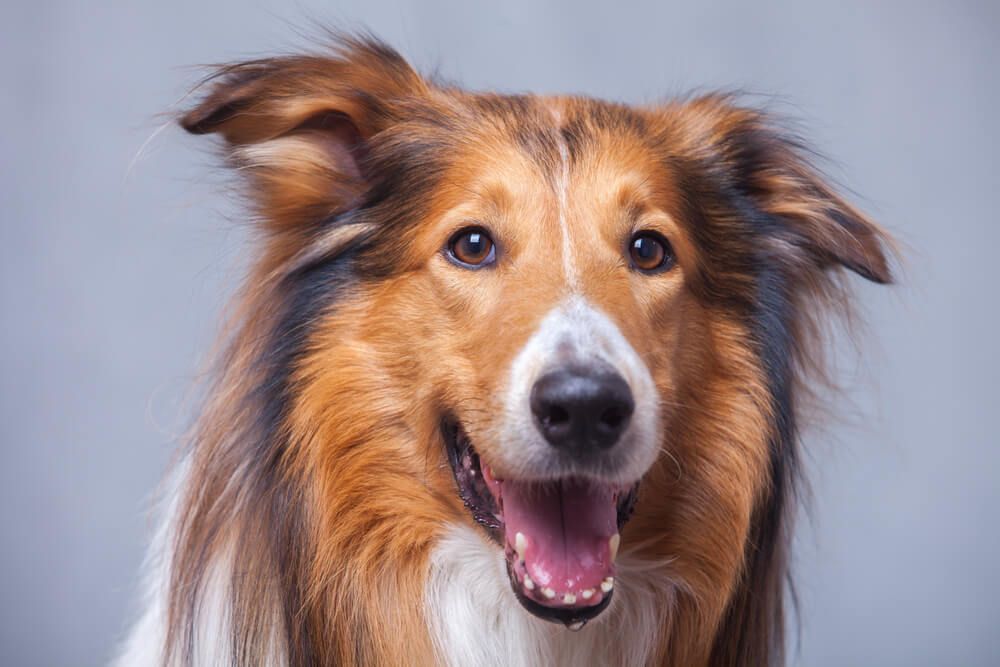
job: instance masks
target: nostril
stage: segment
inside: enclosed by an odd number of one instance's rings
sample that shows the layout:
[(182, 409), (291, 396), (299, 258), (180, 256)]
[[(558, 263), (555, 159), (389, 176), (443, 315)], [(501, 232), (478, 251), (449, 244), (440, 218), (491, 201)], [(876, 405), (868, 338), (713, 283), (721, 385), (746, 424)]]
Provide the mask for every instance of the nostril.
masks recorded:
[(613, 407), (605, 410), (601, 413), (599, 420), (601, 425), (607, 428), (617, 430), (623, 423), (626, 417), (623, 410), (617, 407)]
[(551, 426), (558, 426), (567, 423), (570, 418), (569, 412), (566, 409), (559, 405), (550, 405), (546, 414), (542, 417), (542, 421)]

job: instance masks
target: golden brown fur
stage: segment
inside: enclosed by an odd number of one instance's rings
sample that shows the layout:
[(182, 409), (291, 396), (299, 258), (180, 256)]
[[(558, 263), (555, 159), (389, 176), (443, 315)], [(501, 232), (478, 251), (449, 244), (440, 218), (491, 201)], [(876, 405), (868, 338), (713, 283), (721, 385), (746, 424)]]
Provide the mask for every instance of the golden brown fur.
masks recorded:
[[(677, 585), (676, 605), (661, 635), (656, 663), (668, 665), (763, 665), (783, 662), (783, 593), (796, 461), (795, 397), (815, 336), (812, 318), (837, 297), (844, 266), (876, 282), (889, 282), (884, 233), (825, 185), (799, 146), (762, 114), (719, 95), (639, 109), (586, 99), (474, 94), (426, 81), (383, 44), (347, 39), (330, 55), (279, 58), (223, 67), (210, 79), (210, 92), (180, 122), (190, 132), (220, 134), (230, 161), (239, 168), (263, 235), (258, 257), (240, 298), (235, 327), (192, 450), (192, 471), (180, 516), (171, 574), (167, 662), (190, 660), (207, 573), (223, 554), (232, 555), (231, 643), (235, 664), (258, 664), (273, 650), (286, 651), (289, 664), (434, 664), (422, 599), (427, 558), (445, 525), (471, 521), (457, 494), (438, 431), (443, 413), (458, 412), (485, 459), (500, 446), (491, 403), (504, 388), (505, 370), (544, 314), (564, 297), (559, 231), (560, 142), (568, 148), (571, 170), (565, 198), (582, 293), (612, 318), (649, 368), (663, 399), (663, 453), (643, 481), (639, 504), (621, 539), (651, 561), (668, 560)], [(468, 219), (494, 229), (518, 267), (458, 275), (439, 260), (442, 243)], [(618, 239), (639, 227), (657, 229), (675, 245), (680, 269), (654, 278), (627, 271)]]

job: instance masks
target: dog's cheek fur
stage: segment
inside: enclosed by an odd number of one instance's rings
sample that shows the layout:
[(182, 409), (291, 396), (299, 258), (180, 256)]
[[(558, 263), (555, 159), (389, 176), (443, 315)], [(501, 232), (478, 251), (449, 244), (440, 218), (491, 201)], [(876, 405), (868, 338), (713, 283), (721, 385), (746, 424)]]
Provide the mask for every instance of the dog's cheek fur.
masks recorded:
[(291, 474), (309, 490), (313, 529), (308, 598), (315, 601), (310, 626), (318, 632), (319, 644), (345, 653), (326, 657), (337, 662), (367, 664), (433, 663), (424, 600), (428, 556), (446, 528), (471, 521), (456, 492), (439, 430), (445, 408), (457, 408), (481, 418), (492, 407), (488, 398), (503, 363), (482, 352), (497, 340), (484, 309), (514, 306), (504, 302), (471, 310), (438, 300), (434, 282), (426, 270), (363, 283), (340, 297), (337, 305), (314, 330), (294, 380), (294, 408), (289, 420), (287, 464)]
[(450, 473), (440, 451), (436, 419), (419, 378), (386, 357), (385, 338), (393, 333), (392, 296), (385, 291), (363, 289), (340, 304), (335, 313), (324, 320), (310, 340), (311, 353), (304, 359), (295, 379), (296, 399), (289, 425), (289, 468), (305, 482), (314, 515), (312, 523), (314, 550), (309, 567), (313, 622), (324, 645), (340, 653), (325, 657), (334, 664), (396, 664), (433, 662), (422, 604), (426, 558), (447, 521), (459, 518), (462, 507), (450, 490)]

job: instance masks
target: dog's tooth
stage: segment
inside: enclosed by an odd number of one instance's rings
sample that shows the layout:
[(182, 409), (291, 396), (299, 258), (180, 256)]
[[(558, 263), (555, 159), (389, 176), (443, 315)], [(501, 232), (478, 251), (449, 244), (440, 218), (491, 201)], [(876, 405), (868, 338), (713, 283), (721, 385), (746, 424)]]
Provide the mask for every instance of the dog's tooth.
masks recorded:
[(609, 593), (612, 589), (614, 585), (614, 577), (606, 577), (602, 582), (600, 586), (602, 591), (605, 593)]
[(540, 590), (543, 596), (550, 600), (555, 598), (556, 594), (552, 588), (544, 587)]
[(569, 630), (576, 632), (580, 630), (584, 627), (585, 623), (584, 621), (577, 621), (567, 626)]
[(595, 593), (595, 589), (586, 589), (581, 592), (581, 596), (584, 600), (588, 600), (592, 598)]
[(535, 589), (535, 585), (532, 579), (526, 574), (523, 579), (523, 584), (526, 589), (530, 591)]
[(610, 561), (614, 562), (617, 556), (618, 550), (620, 543), (620, 534), (616, 533), (609, 540)]
[(515, 538), (515, 549), (520, 559), (524, 561), (527, 546), (527, 542), (526, 538), (522, 532), (517, 532)]
[(571, 605), (575, 604), (577, 600), (575, 595), (571, 593), (566, 593), (562, 598), (563, 603), (567, 605)]

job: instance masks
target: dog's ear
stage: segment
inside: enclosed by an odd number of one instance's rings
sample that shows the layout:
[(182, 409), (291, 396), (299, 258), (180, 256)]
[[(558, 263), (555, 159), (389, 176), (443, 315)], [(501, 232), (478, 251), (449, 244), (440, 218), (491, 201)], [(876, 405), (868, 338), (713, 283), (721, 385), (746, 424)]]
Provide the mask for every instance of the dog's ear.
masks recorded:
[(783, 238), (805, 253), (806, 258), (823, 268), (843, 266), (871, 281), (882, 284), (893, 282), (889, 259), (894, 250), (890, 237), (875, 223), (839, 195), (809, 160), (810, 152), (793, 134), (780, 128), (766, 113), (734, 104), (731, 98), (721, 95), (712, 95), (697, 99), (684, 105), (683, 121), (702, 144), (695, 151), (711, 150), (708, 161), (719, 163), (726, 189), (750, 200), (753, 206), (780, 224)]
[(232, 165), (250, 178), (250, 193), (261, 215), (270, 225), (291, 226), (324, 220), (355, 205), (370, 185), (366, 162), (368, 140), (397, 120), (397, 102), (426, 92), (427, 84), (396, 51), (372, 39), (341, 38), (330, 56), (290, 56), (244, 62), (221, 67), (206, 82), (208, 93), (178, 120), (183, 128), (194, 134), (218, 133), (223, 139)]

